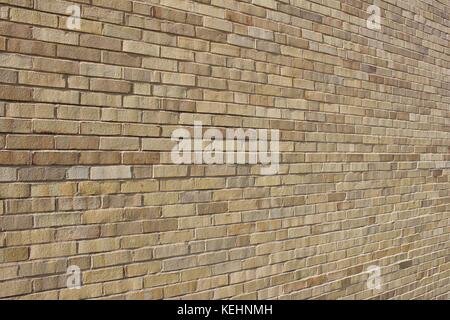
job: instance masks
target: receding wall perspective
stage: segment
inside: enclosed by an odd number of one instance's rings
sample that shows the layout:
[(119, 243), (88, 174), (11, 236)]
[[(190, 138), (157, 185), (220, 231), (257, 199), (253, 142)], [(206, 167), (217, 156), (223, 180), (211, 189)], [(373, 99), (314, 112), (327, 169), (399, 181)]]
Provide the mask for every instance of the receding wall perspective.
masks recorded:
[(449, 0), (245, 0), (0, 0), (0, 299), (438, 299), (448, 299), (450, 290), (450, 44)]

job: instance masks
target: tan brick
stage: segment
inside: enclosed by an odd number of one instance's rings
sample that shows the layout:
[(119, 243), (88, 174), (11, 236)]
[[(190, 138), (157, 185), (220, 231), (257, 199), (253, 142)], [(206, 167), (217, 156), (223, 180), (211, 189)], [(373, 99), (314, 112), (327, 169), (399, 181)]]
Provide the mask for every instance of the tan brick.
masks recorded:
[(100, 239), (90, 240), (80, 241), (78, 245), (78, 253), (82, 254), (87, 253), (92, 253), (110, 251), (117, 249), (118, 249), (119, 245), (118, 239), (110, 239), (106, 238), (104, 239)]
[(29, 197), (30, 195), (30, 186), (25, 184), (17, 184), (13, 185), (4, 184), (0, 185), (0, 198), (4, 199), (7, 198), (20, 198)]
[(157, 191), (159, 188), (159, 184), (157, 180), (142, 180), (138, 181), (130, 181), (122, 183), (121, 188), (121, 192), (126, 193), (137, 193), (150, 192)]
[(100, 229), (96, 226), (78, 226), (74, 227), (70, 227), (61, 229), (58, 229), (55, 236), (57, 241), (83, 240), (86, 239), (98, 238), (100, 234)]
[(33, 120), (33, 131), (36, 133), (44, 133), (67, 134), (77, 134), (79, 131), (79, 124), (78, 122), (58, 120)]
[(31, 281), (28, 279), (24, 280), (9, 281), (0, 283), (0, 298), (3, 298), (16, 296), (30, 293), (32, 290), (31, 285)]
[(38, 11), (22, 9), (23, 8), (10, 8), (10, 16), (12, 21), (20, 22), (24, 23), (40, 25), (56, 28), (58, 24), (58, 16)]
[(80, 37), (79, 42), (80, 40), (80, 45), (84, 47), (91, 47), (101, 49), (111, 50), (118, 51), (116, 50), (121, 50), (122, 45), (121, 40), (120, 40), (113, 38), (87, 34), (81, 34)]
[(84, 152), (80, 154), (79, 163), (81, 165), (93, 165), (91, 164), (100, 165), (106, 165), (119, 164), (121, 155), (117, 152)]
[(127, 138), (123, 137), (119, 138), (111, 138), (104, 137), (100, 138), (100, 149), (107, 150), (139, 150), (140, 146), (140, 142), (138, 138)]
[(6, 100), (31, 101), (32, 91), (30, 88), (22, 87), (16, 87), (5, 85), (0, 85), (0, 99)]
[(133, 278), (135, 279), (128, 279), (119, 281), (109, 282), (105, 284), (104, 289), (105, 294), (109, 295), (114, 294), (139, 290), (143, 288), (143, 283), (142, 279), (138, 278)]
[(56, 72), (72, 74), (79, 74), (79, 63), (77, 62), (66, 60), (61, 60), (39, 57), (33, 57), (32, 64), (34, 70), (44, 71), (49, 72)]
[(34, 223), (36, 227), (45, 227), (66, 226), (75, 225), (80, 223), (80, 218), (81, 214), (76, 212), (69, 213), (61, 213), (43, 214), (35, 217), (35, 221)]
[(194, 59), (194, 53), (188, 50), (170, 47), (161, 47), (161, 56), (162, 58), (166, 58), (180, 60), (184, 60), (193, 61)]
[(31, 246), (30, 251), (30, 259), (49, 258), (54, 257), (67, 256), (72, 255), (76, 253), (76, 243), (58, 243), (56, 244), (51, 244), (37, 245)]
[(91, 167), (90, 172), (90, 178), (93, 180), (101, 180), (122, 179), (128, 179), (132, 177), (131, 171), (131, 167), (127, 166), (106, 166), (102, 167)]
[(25, 136), (21, 135), (8, 135), (6, 144), (8, 149), (53, 149), (54, 146), (53, 137), (49, 136), (39, 135), (29, 135)]
[(17, 151), (0, 151), (0, 164), (5, 165), (14, 165), (12, 164), (18, 165), (31, 164), (31, 153), (29, 152)]
[(103, 285), (101, 284), (94, 284), (90, 285), (83, 286), (79, 289), (75, 290), (70, 288), (61, 290), (59, 296), (60, 300), (77, 300), (93, 298), (99, 297), (102, 295)]
[(99, 106), (120, 107), (122, 104), (122, 97), (119, 95), (108, 94), (102, 93), (92, 93), (94, 92), (84, 93), (84, 91), (81, 95), (81, 104), (86, 105)]
[(41, 89), (35, 88), (33, 91), (33, 100), (41, 102), (58, 103), (64, 103), (75, 104), (79, 103), (79, 93), (75, 91), (61, 91), (50, 89)]
[[(156, 152), (144, 152), (141, 151), (137, 152), (124, 152), (122, 155), (122, 163), (125, 164), (141, 164), (143, 165), (156, 164), (160, 163), (160, 154)], [(147, 174), (143, 177), (151, 177), (151, 173), (152, 174), (150, 169), (144, 169), (140, 171), (145, 171), (146, 173)], [(136, 171), (140, 169), (136, 168), (134, 171), (136, 176)]]
[(132, 259), (131, 253), (127, 251), (119, 251), (121, 252), (117, 252), (100, 254), (92, 256), (92, 264), (94, 268), (99, 268), (108, 266), (119, 265), (127, 263), (130, 263)]
[(26, 54), (30, 54), (44, 56), (56, 56), (56, 45), (38, 41), (34, 41), (18, 39), (10, 39), (8, 42), (8, 51), (21, 53)]
[(16, 278), (17, 276), (18, 270), (18, 266), (8, 266), (4, 267), (0, 267), (0, 278), (2, 281)]
[(65, 81), (62, 75), (33, 72), (29, 72), (21, 71), (19, 74), (19, 83), (30, 85), (44, 86), (53, 87), (65, 87)]
[(6, 53), (4, 52), (0, 54), (0, 66), (7, 68), (29, 69), (32, 67), (32, 58), (24, 55), (20, 55), (11, 53)]
[[(121, 124), (111, 123), (86, 122), (82, 122), (80, 126), (80, 130), (81, 134), (92, 135), (119, 135), (121, 132)], [(95, 137), (86, 137), (86, 140), (90, 142), (91, 140), (93, 141), (97, 141)], [(98, 149), (98, 147), (97, 147), (93, 149)]]
[(195, 215), (195, 206), (193, 205), (189, 204), (185, 205), (163, 206), (162, 215), (164, 217), (175, 217), (186, 216)]
[(90, 86), (91, 90), (98, 91), (113, 92), (126, 93), (130, 92), (131, 88), (131, 84), (128, 82), (111, 80), (103, 79), (91, 79), (90, 84)]
[(8, 245), (13, 246), (17, 246), (35, 244), (50, 242), (54, 239), (54, 233), (50, 230), (32, 230), (34, 231), (29, 231), (13, 232), (8, 234), (6, 240)]
[(65, 44), (78, 45), (79, 41), (79, 37), (77, 33), (73, 32), (68, 32), (63, 30), (59, 30), (47, 28), (43, 28), (33, 27), (32, 31), (32, 35), (34, 39), (42, 41), (51, 42), (61, 43)]
[(17, 83), (18, 81), (18, 72), (12, 70), (4, 69), (0, 69), (0, 76), (2, 80), (3, 83)]
[(161, 70), (170, 71), (177, 71), (177, 62), (173, 60), (150, 57), (145, 57), (142, 62), (142, 65), (144, 68)]
[(128, 52), (145, 55), (146, 56), (159, 56), (160, 48), (159, 46), (151, 44), (139, 42), (140, 41), (125, 40), (123, 43), (123, 51)]
[(76, 193), (77, 187), (75, 183), (58, 183), (56, 184), (49, 184), (33, 185), (32, 187), (31, 194), (33, 197), (37, 197), (42, 196), (40, 197), (51, 196), (66, 196), (73, 195)]
[(63, 58), (71, 59), (75, 60), (86, 61), (99, 62), (101, 59), (101, 51), (96, 49), (73, 46), (61, 45), (57, 45), (57, 56)]
[(0, 24), (2, 32), (2, 35), (15, 36), (21, 38), (31, 38), (32, 33), (32, 29), (31, 26), (18, 23), (16, 23), (5, 21), (1, 21)]
[(123, 134), (129, 136), (147, 137), (158, 136), (160, 135), (160, 129), (158, 126), (145, 124), (127, 124), (123, 126)]
[(100, 64), (84, 62), (80, 62), (80, 74), (86, 76), (99, 77), (116, 78), (120, 78), (122, 75), (122, 70), (120, 67), (111, 65)]
[(31, 133), (31, 122), (28, 120), (15, 119), (11, 119), (3, 118), (4, 119), (0, 119), (0, 123), (1, 127), (0, 132), (11, 133)]
[(193, 292), (196, 290), (197, 285), (196, 281), (191, 281), (193, 282), (186, 282), (181, 284), (173, 285), (169, 285), (164, 288), (164, 297), (167, 298), (173, 297)]
[(127, 53), (119, 52), (102, 51), (101, 60), (103, 63), (117, 65), (136, 67), (140, 67), (141, 63), (142, 57)]
[(103, 282), (120, 279), (123, 278), (124, 274), (123, 267), (113, 267), (115, 268), (102, 269), (83, 272), (83, 278), (82, 282), (85, 284)]

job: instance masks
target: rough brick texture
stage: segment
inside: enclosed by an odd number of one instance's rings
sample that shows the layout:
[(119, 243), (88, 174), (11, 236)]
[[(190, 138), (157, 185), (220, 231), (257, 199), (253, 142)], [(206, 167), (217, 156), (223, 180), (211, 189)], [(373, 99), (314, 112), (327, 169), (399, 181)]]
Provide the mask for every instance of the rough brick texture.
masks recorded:
[[(119, 0), (0, 0), (0, 298), (57, 299), (158, 299), (162, 298), (333, 299), (447, 299), (450, 288), (449, 234), (450, 190), (450, 6), (447, 0), (395, 0), (375, 1), (381, 8), (381, 30), (367, 28), (369, 0), (143, 0), (139, 1)], [(170, 161), (171, 133), (178, 128), (192, 128), (195, 120), (207, 127), (280, 129), (281, 165), (276, 176), (259, 175), (259, 165), (175, 165)], [(66, 289), (67, 268), (76, 264), (82, 271), (82, 289)], [(81, 30), (67, 29), (67, 5), (81, 6)], [(367, 287), (368, 266), (381, 267), (381, 290)]]

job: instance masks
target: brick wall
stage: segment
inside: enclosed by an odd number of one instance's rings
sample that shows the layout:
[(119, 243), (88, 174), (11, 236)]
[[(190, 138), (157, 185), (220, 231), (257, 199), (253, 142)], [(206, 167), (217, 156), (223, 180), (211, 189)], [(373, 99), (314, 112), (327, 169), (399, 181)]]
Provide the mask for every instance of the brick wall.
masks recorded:
[[(450, 91), (449, 2), (445, 0), (389, 0), (385, 1), (335, 0), (146, 0), (139, 1), (117, 0), (0, 0), (0, 298), (84, 299), (89, 298), (130, 298), (135, 299), (190, 298), (306, 299), (310, 298), (445, 299), (449, 294), (450, 124)], [(261, 164), (176, 164), (171, 161), (172, 133), (181, 127), (191, 130), (196, 120), (206, 128), (278, 129), (280, 134), (280, 165), (277, 174), (261, 175)], [(373, 28), (373, 13), (367, 8), (374, 3), (380, 8), (380, 28)], [(79, 276), (82, 280), (81, 289), (68, 287), (70, 277)]]

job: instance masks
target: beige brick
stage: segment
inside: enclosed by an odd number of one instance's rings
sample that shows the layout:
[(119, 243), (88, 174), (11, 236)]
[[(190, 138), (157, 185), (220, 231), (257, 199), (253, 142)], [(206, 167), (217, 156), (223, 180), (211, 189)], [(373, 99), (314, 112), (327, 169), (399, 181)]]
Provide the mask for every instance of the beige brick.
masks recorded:
[(113, 280), (115, 280), (123, 278), (124, 274), (123, 267), (113, 267), (115, 268), (102, 269), (83, 272), (83, 278), (82, 283), (84, 284), (88, 284), (101, 282), (105, 282)]
[(191, 281), (193, 282), (186, 282), (181, 284), (173, 285), (169, 285), (165, 287), (164, 288), (164, 297), (167, 298), (173, 297), (194, 292), (196, 289), (197, 285), (196, 281)]
[(76, 194), (77, 187), (75, 183), (58, 183), (56, 184), (47, 184), (33, 185), (31, 191), (31, 195), (34, 197), (58, 196), (68, 196)]
[(104, 289), (105, 294), (109, 295), (114, 294), (126, 292), (136, 291), (142, 289), (143, 287), (143, 283), (142, 279), (138, 278), (133, 278), (135, 279), (128, 279), (119, 281), (109, 282), (105, 284)]
[(33, 129), (35, 133), (44, 133), (67, 134), (77, 134), (79, 131), (79, 124), (78, 122), (58, 120), (33, 120)]
[(93, 47), (101, 49), (112, 50), (121, 50), (122, 45), (121, 40), (120, 40), (113, 38), (94, 35), (85, 34), (81, 34), (80, 37), (79, 42), (80, 40), (80, 45), (84, 47)]
[(127, 166), (106, 166), (102, 167), (91, 167), (90, 172), (90, 178), (93, 180), (103, 180), (124, 179), (128, 179), (132, 177), (131, 171), (131, 167)]
[(160, 48), (159, 46), (151, 44), (139, 42), (140, 41), (125, 40), (123, 43), (123, 51), (128, 52), (145, 55), (146, 56), (159, 56)]
[(119, 243), (118, 239), (112, 239), (106, 238), (104, 239), (100, 239), (90, 240), (80, 241), (78, 245), (78, 253), (83, 254), (88, 253), (92, 253), (110, 251), (118, 249), (119, 245)]
[(85, 62), (81, 62), (80, 65), (80, 74), (86, 76), (98, 77), (115, 78), (120, 78), (122, 75), (122, 70), (120, 67), (116, 66), (101, 64), (91, 63)]
[(131, 85), (129, 82), (112, 80), (102, 79), (92, 79), (90, 82), (90, 88), (95, 91), (115, 92), (124, 93), (129, 93), (131, 90)]
[(144, 68), (160, 70), (168, 71), (172, 71), (176, 72), (177, 70), (177, 61), (172, 60), (168, 59), (164, 59), (151, 57), (145, 57), (144, 59), (143, 57), (142, 65)]
[(99, 227), (95, 226), (78, 226), (76, 227), (70, 227), (62, 229), (58, 229), (55, 236), (57, 241), (64, 241), (77, 240), (90, 239), (99, 237), (100, 233)]
[(113, 222), (122, 221), (123, 219), (123, 210), (115, 209), (109, 209), (105, 210), (93, 210), (87, 211), (83, 213), (82, 220), (84, 224), (93, 224)]
[(101, 59), (101, 51), (96, 49), (87, 48), (75, 46), (57, 45), (57, 56), (63, 58), (78, 60), (85, 61), (99, 62)]
[(16, 296), (30, 293), (32, 290), (31, 285), (31, 281), (28, 279), (24, 280), (10, 281), (0, 283), (0, 298), (4, 298)]
[(50, 258), (57, 257), (74, 255), (76, 252), (76, 243), (56, 243), (55, 244), (51, 244), (37, 245), (31, 246), (30, 251), (30, 259), (35, 259)]
[(3, 248), (5, 249), (0, 248), (0, 262), (3, 263), (15, 262), (27, 260), (29, 257), (29, 251), (28, 247), (15, 247), (13, 248)]
[(70, 288), (61, 290), (59, 296), (60, 300), (76, 300), (87, 299), (99, 297), (103, 294), (102, 293), (103, 288), (102, 284), (95, 284), (91, 285), (87, 285), (75, 290)]
[(68, 32), (63, 30), (59, 30), (47, 28), (32, 27), (32, 35), (34, 39), (42, 41), (76, 45), (79, 43), (79, 35), (74, 32)]
[(16, 278), (18, 273), (18, 267), (16, 266), (9, 266), (5, 267), (0, 267), (0, 278), (2, 281)]
[(2, 80), (3, 83), (14, 83), (18, 82), (18, 72), (11, 70), (4, 69), (0, 69), (0, 76)]
[(150, 109), (158, 109), (159, 107), (159, 101), (156, 99), (152, 97), (138, 96), (125, 96), (123, 100), (123, 105), (125, 108), (129, 108)]
[(164, 83), (180, 85), (191, 86), (195, 85), (195, 76), (187, 74), (171, 73), (163, 73), (162, 76), (162, 82)]
[(0, 168), (0, 180), (1, 182), (10, 181), (15, 181), (17, 178), (17, 170), (14, 168), (9, 168), (5, 167), (7, 168)]
[(31, 54), (45, 56), (55, 56), (56, 52), (56, 45), (38, 41), (33, 41), (18, 39), (10, 39), (8, 42), (8, 51), (15, 52), (26, 54)]
[(174, 59), (178, 60), (182, 60), (193, 61), (194, 59), (194, 53), (188, 50), (170, 47), (161, 47), (161, 57), (164, 58)]
[(0, 85), (0, 98), (4, 100), (10, 100), (29, 101), (31, 100), (32, 92), (29, 88), (23, 87), (16, 87), (5, 85)]
[(61, 103), (76, 104), (79, 102), (79, 92), (73, 91), (61, 91), (50, 89), (41, 89), (35, 88), (33, 91), (33, 100), (41, 102), (57, 103)]
[(3, 52), (4, 53), (0, 53), (0, 66), (8, 68), (30, 69), (32, 66), (32, 61), (31, 57), (23, 55), (16, 54)]
[(103, 106), (116, 107), (120, 107), (122, 104), (122, 97), (119, 95), (108, 94), (102, 93), (95, 93), (89, 92), (91, 93), (82, 93), (81, 96), (81, 103), (84, 105)]
[(140, 143), (138, 138), (109, 138), (103, 137), (101, 138), (100, 139), (100, 149), (107, 150), (139, 150), (140, 146)]
[(154, 287), (158, 286), (171, 284), (179, 281), (179, 275), (175, 273), (165, 273), (167, 274), (155, 275), (151, 275), (144, 278), (144, 286), (145, 288), (150, 287)]
[(152, 192), (157, 191), (159, 188), (159, 184), (157, 180), (142, 180), (138, 181), (130, 181), (122, 183), (121, 187), (121, 191), (124, 193), (135, 193)]
[[(88, 122), (82, 122), (80, 128), (81, 134), (92, 135), (119, 135), (121, 132), (121, 125), (116, 123), (110, 123)], [(86, 145), (91, 145), (93, 146), (87, 149), (98, 149), (98, 144), (100, 140), (94, 137), (76, 137), (84, 140), (79, 142), (85, 142)], [(70, 147), (72, 140), (77, 141), (75, 137), (70, 137), (70, 140), (64, 143)]]
[(38, 11), (22, 9), (23, 8), (10, 8), (10, 14), (11, 20), (14, 21), (31, 24), (41, 25), (56, 28), (58, 23), (58, 16)]
[(35, 221), (34, 223), (36, 227), (45, 227), (64, 226), (77, 225), (81, 220), (80, 216), (82, 214), (74, 212), (71, 213), (58, 213), (46, 214), (40, 215), (35, 217)]
[(164, 206), (162, 212), (162, 216), (165, 217), (175, 217), (184, 216), (195, 215), (195, 206), (193, 205), (176, 205), (172, 206)]
[(123, 251), (119, 252), (107, 253), (95, 255), (92, 258), (92, 264), (94, 268), (99, 268), (108, 266), (119, 265), (127, 263), (130, 263), (132, 259), (130, 252), (126, 251)]
[(29, 197), (30, 195), (30, 186), (25, 184), (17, 184), (13, 185), (4, 184), (0, 185), (0, 198), (4, 199), (11, 198), (20, 198)]

